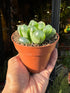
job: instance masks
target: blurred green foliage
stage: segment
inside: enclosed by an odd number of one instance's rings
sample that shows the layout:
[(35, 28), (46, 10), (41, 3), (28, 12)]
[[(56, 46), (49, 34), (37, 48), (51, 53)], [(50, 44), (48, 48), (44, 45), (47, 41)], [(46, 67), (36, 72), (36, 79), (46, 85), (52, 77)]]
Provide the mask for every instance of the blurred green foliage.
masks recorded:
[(70, 69), (70, 56), (66, 56), (63, 60), (62, 63), (63, 65), (69, 69)]
[(66, 24), (68, 18), (70, 18), (70, 8), (68, 8), (67, 1), (63, 1), (61, 4), (60, 10), (61, 10), (60, 16), (61, 22)]
[(67, 75), (64, 75), (64, 71), (61, 71), (61, 72), (56, 78), (53, 83), (53, 84), (49, 89), (49, 93), (70, 93), (70, 87), (68, 83), (68, 79)]

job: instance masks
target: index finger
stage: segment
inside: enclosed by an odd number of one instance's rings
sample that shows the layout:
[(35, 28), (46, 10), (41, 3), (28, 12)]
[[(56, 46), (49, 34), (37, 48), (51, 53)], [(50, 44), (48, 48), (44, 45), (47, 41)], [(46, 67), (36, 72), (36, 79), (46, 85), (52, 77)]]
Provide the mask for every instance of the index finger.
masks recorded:
[(58, 53), (56, 48), (55, 48), (51, 55), (49, 62), (46, 69), (49, 71), (50, 74), (54, 68), (58, 57)]

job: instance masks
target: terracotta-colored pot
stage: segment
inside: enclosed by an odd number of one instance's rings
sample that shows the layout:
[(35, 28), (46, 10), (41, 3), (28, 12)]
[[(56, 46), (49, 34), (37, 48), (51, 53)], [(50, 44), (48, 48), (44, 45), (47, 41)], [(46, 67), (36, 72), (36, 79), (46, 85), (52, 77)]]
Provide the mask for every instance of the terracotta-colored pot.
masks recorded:
[(45, 45), (46, 46), (40, 46), (34, 47), (30, 46), (26, 46), (16, 43), (13, 39), (14, 32), (11, 37), (12, 40), (17, 51), (18, 51), (20, 58), (25, 65), (29, 70), (30, 72), (35, 73), (39, 72), (43, 70), (44, 70), (47, 65), (50, 58), (51, 54), (55, 47), (59, 39), (59, 35), (57, 33), (58, 38), (54, 43)]

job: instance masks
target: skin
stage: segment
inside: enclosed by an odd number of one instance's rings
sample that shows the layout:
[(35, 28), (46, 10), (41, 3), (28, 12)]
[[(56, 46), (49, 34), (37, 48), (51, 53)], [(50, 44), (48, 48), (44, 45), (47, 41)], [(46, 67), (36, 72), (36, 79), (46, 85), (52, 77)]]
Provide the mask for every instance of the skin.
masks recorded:
[(49, 82), (49, 77), (52, 71), (53, 70), (56, 63), (57, 57), (58, 56), (57, 49), (54, 49), (54, 50), (51, 55), (48, 66), (42, 71), (42, 72), (31, 75), (30, 74), (24, 65), (21, 61), (18, 54), (17, 56), (16, 56), (12, 58), (8, 61), (8, 68), (6, 78), (6, 83), (4, 88), (2, 92), (3, 93), (45, 93), (46, 90)]

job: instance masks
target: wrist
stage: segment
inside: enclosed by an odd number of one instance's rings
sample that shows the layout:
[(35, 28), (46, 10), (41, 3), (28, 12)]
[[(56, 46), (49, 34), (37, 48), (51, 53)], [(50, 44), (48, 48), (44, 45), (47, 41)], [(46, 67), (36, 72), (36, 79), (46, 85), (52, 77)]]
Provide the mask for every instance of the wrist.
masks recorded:
[(9, 92), (9, 88), (6, 83), (2, 91), (2, 93), (9, 93), (8, 90)]
[(3, 90), (2, 89), (2, 93), (21, 93), (19, 89), (10, 87), (10, 85), (6, 84), (5, 85), (5, 86)]

